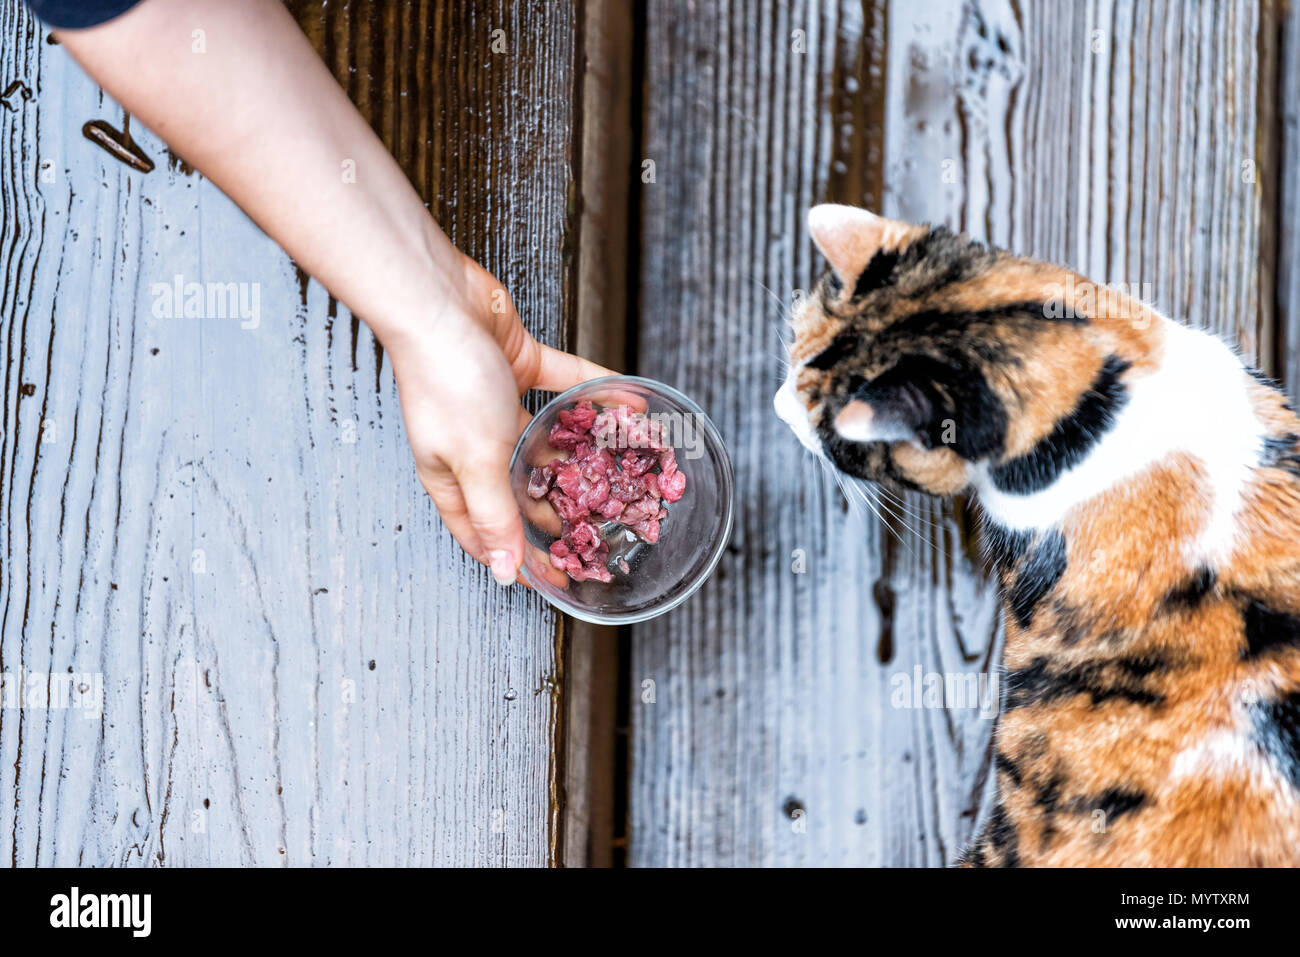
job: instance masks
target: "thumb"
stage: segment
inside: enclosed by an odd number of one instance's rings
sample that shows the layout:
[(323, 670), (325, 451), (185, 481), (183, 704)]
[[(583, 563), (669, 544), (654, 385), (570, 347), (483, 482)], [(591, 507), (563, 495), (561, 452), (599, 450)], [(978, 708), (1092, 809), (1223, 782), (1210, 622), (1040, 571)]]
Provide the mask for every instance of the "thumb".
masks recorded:
[(507, 462), (491, 460), (472, 464), (456, 472), (470, 524), (477, 533), (484, 553), (476, 557), (488, 563), (495, 581), (503, 586), (514, 584), (522, 558), (524, 542), (523, 528), (518, 506), (510, 487)]

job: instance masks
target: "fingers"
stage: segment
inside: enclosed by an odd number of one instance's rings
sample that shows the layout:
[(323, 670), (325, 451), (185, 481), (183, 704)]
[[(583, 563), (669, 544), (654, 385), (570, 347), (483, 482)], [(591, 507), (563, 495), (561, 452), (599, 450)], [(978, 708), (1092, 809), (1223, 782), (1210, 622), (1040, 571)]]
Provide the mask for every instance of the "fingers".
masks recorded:
[[(489, 565), (495, 579), (502, 585), (514, 584), (523, 557), (524, 539), (519, 509), (510, 485), (508, 453), (504, 445), (497, 451), (463, 463), (440, 461), (431, 467), (418, 469), (421, 482), (433, 501), (444, 524), (461, 547), (473, 558)], [(521, 405), (517, 408), (516, 429), (521, 433), (533, 416)]]
[[(542, 577), (553, 587), (561, 589), (567, 588), (570, 580), (567, 574), (552, 564), (549, 553), (530, 544), (528, 547), (532, 554), (532, 561), (528, 568), (529, 573)], [(522, 585), (526, 583), (521, 579)]]
[(578, 356), (561, 351), (539, 342), (539, 366), (536, 387), (544, 391), (561, 392), (590, 379), (616, 374), (613, 371)]
[(476, 459), (460, 467), (455, 473), (466, 508), (469, 524), (477, 538), (480, 548), (471, 554), (488, 563), (495, 580), (502, 586), (514, 584), (523, 556), (524, 538), (521, 517), (509, 483), (508, 460), (493, 456)]
[[(486, 563), (488, 550), (472, 521), (462, 491), (454, 476), (449, 473), (442, 473), (428, 478), (422, 478), (422, 483), (432, 499), (444, 524), (457, 542), (470, 556)], [(534, 519), (537, 524), (558, 538), (560, 532), (560, 522), (548, 502), (531, 503), (538, 508)], [(533, 547), (540, 559), (534, 563), (543, 569), (542, 574), (550, 578), (551, 569), (548, 555)], [(567, 577), (561, 573), (560, 588), (567, 584)], [(524, 579), (516, 578), (519, 584), (530, 587)]]
[(420, 472), (421, 481), (434, 503), (444, 524), (457, 542), (469, 555), (481, 560), (485, 552), (480, 539), (470, 520), (467, 507), (459, 486), (454, 477), (446, 470), (429, 475)]
[[(551, 505), (546, 499), (537, 499), (527, 498), (523, 505), (523, 514), (532, 524), (546, 531), (554, 537), (561, 537), (561, 521)], [(553, 459), (566, 454), (545, 446), (535, 462), (525, 455), (525, 464), (532, 468), (548, 463)], [(521, 434), (534, 416), (521, 406), (519, 410), (517, 429)], [(549, 559), (543, 555), (543, 563), (549, 563)]]

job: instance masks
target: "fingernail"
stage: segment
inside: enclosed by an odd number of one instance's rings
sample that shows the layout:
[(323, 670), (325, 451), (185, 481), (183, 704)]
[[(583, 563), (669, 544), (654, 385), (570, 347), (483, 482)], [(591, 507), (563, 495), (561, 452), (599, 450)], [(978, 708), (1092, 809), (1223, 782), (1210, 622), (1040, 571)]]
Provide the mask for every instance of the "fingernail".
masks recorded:
[(504, 587), (514, 584), (516, 580), (516, 572), (514, 559), (510, 552), (505, 550), (494, 550), (489, 553), (489, 564), (493, 577), (498, 584)]

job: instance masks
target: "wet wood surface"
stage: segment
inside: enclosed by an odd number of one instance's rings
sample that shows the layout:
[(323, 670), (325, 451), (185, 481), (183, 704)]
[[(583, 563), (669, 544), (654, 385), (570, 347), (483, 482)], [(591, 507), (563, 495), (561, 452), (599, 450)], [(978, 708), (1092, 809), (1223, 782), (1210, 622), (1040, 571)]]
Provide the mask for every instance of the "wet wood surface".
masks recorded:
[(1272, 118), (1280, 137), (1276, 144), (1278, 221), (1277, 226), (1276, 336), (1273, 373), (1283, 379), (1293, 400), (1300, 401), (1300, 163), (1294, 159), (1300, 155), (1300, 15), (1293, 8), (1279, 16), (1276, 91)]
[[(0, 88), (18, 82), (0, 105), (0, 330), (5, 352), (0, 458), (0, 669), (8, 675), (77, 676), (83, 708), (0, 708), (0, 860), (19, 865), (547, 864), (558, 855), (561, 637), (556, 616), (522, 587), (503, 592), (444, 533), (413, 472), (389, 364), (366, 328), (306, 277), (228, 201), (138, 125), (130, 133), (156, 169), (143, 174), (84, 137), (81, 125), (95, 119), (121, 131), (123, 117), (15, 0), (0, 1)], [(561, 346), (574, 317), (570, 257), (577, 18), (571, 4), (490, 2), (292, 4), (295, 14), (340, 81), (384, 138), (453, 239), (506, 283), (533, 333)], [(174, 279), (257, 290), (258, 319), (158, 317), (154, 286)]]
[[(69, 707), (0, 706), (0, 859), (13, 864), (604, 864), (620, 765), (612, 744), (612, 687), (622, 666), (630, 700), (627, 860), (633, 864), (948, 864), (978, 824), (990, 785), (988, 710), (915, 707), (917, 678), (992, 675), (1000, 650), (997, 606), (972, 541), (970, 510), (907, 498), (887, 524), (821, 472), (772, 413), (783, 314), (821, 268), (802, 225), (807, 207), (828, 199), (953, 226), (1132, 288), (1166, 312), (1217, 329), (1293, 385), (1298, 380), (1297, 17), (1279, 3), (820, 0), (650, 0), (615, 17), (604, 0), (536, 2), (289, 3), (297, 19), (456, 242), (504, 280), (535, 335), (616, 363), (627, 321), (637, 370), (683, 388), (709, 410), (732, 448), (740, 497), (735, 536), (714, 580), (674, 614), (633, 628), (630, 661), (613, 662), (612, 635), (568, 628), (522, 588), (501, 592), (445, 535), (413, 474), (389, 367), (366, 327), (306, 278), (215, 189), (124, 116), (45, 36), (18, 0), (0, 0), (0, 335), (5, 352), (0, 429), (0, 674), (66, 694)], [(258, 320), (156, 316), (155, 288), (176, 278), (258, 291)]]
[(896, 692), (931, 674), (958, 677), (994, 672), (1001, 644), (991, 586), (973, 555), (968, 512), (908, 497), (890, 533), (827, 480), (771, 410), (771, 397), (781, 377), (781, 314), (820, 269), (802, 222), (808, 206), (826, 200), (860, 204), (904, 219), (949, 223), (1019, 252), (1067, 263), (1099, 280), (1129, 284), (1167, 313), (1220, 331), (1279, 372), (1275, 314), (1275, 186), (1284, 154), (1294, 183), (1295, 152), (1276, 152), (1278, 6), (1253, 2), (865, 2), (804, 0), (755, 8), (739, 0), (696, 2), (689, 17), (672, 0), (648, 0), (644, 156), (655, 163), (655, 182), (643, 184), (639, 370), (694, 395), (718, 423), (734, 454), (740, 509), (735, 536), (717, 574), (688, 606), (634, 630), (632, 672), (631, 861), (643, 865), (939, 865), (953, 862), (987, 804), (991, 720), (977, 708), (929, 709)]
[[(635, 180), (632, 150), (639, 116), (634, 117), (634, 52), (637, 41), (632, 4), (589, 0), (580, 5), (583, 20), (580, 104), (581, 158), (577, 186), (579, 215), (577, 257), (572, 273), (576, 283), (574, 349), (610, 369), (622, 369), (626, 363), (629, 286), (628, 280), (630, 183)], [(565, 618), (564, 629), (563, 823), (561, 863), (565, 866), (612, 866), (615, 831), (624, 829), (616, 819), (616, 796), (626, 772), (617, 767), (617, 693), (620, 669), (618, 629)]]

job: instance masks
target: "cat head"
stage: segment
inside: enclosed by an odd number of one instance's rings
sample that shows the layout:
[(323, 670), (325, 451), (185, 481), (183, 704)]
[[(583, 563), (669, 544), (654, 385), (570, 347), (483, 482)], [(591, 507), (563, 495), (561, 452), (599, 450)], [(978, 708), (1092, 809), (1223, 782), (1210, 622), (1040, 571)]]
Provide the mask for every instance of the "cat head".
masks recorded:
[(1138, 300), (1059, 267), (1017, 257), (941, 227), (909, 225), (848, 206), (824, 205), (812, 208), (808, 220), (811, 236), (831, 268), (794, 311), (789, 375), (775, 398), (776, 410), (806, 446), (849, 475), (941, 495), (957, 493), (971, 484), (978, 469), (1004, 467), (1052, 443), (1054, 432), (1101, 390), (1093, 412), (1107, 416), (1123, 400), (1122, 376), (1150, 359), (1158, 316)]

